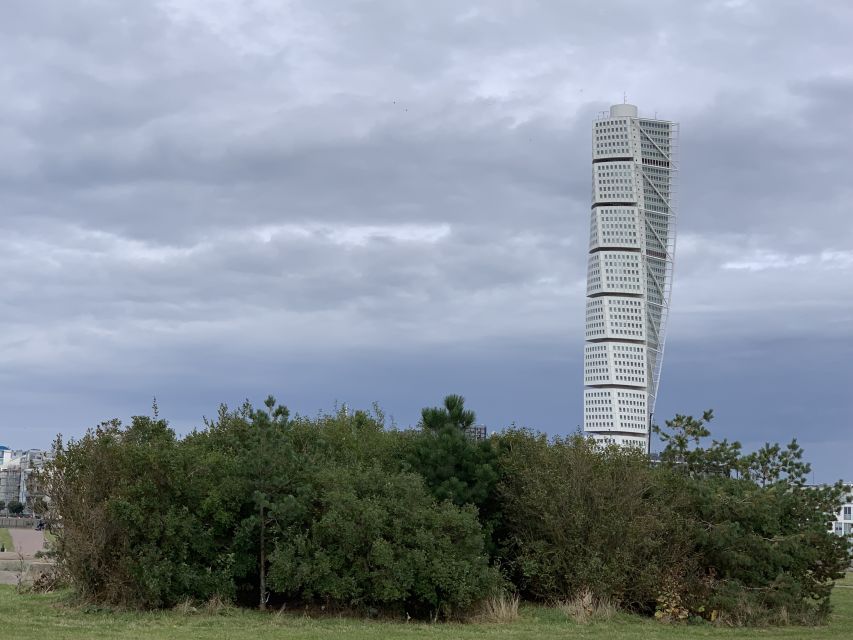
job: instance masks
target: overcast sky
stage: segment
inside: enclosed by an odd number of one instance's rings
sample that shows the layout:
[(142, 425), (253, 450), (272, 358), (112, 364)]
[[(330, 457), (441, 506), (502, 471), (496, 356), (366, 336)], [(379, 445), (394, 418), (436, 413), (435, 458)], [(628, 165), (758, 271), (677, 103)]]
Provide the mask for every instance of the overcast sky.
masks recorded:
[(642, 113), (681, 122), (680, 208), (674, 290), (658, 410), (658, 419), (715, 408), (714, 433), (754, 445), (799, 437), (820, 481), (853, 475), (853, 4), (846, 0), (815, 3), (779, 1), (485, 1), (285, 2), (281, 0), (4, 0), (0, 13), (0, 442), (12, 447), (47, 447), (57, 432), (76, 437), (102, 419), (147, 413), (156, 394), (162, 414), (180, 431), (197, 425), (219, 405), (274, 394), (294, 411), (312, 414), (341, 402), (362, 408), (377, 400), (401, 427), (416, 423), (421, 407), (460, 392), (490, 429), (516, 423), (563, 435), (581, 424), (584, 297), (591, 175), (590, 127), (598, 112), (626, 96)]

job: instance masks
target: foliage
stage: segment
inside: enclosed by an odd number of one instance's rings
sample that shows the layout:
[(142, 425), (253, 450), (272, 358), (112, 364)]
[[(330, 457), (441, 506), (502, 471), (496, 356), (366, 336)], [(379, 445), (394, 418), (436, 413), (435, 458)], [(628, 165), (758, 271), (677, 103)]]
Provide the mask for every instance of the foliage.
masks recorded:
[(464, 396), (452, 394), (445, 397), (443, 407), (430, 407), (422, 409), (422, 418), (421, 425), (423, 429), (431, 431), (438, 431), (447, 426), (452, 426), (461, 432), (473, 426), (476, 420), (476, 413), (464, 407)]
[(472, 504), (482, 508), (490, 501), (497, 478), (495, 454), (489, 442), (474, 442), (465, 431), (475, 423), (475, 413), (464, 408), (464, 397), (449, 394), (444, 401), (444, 407), (424, 408), (422, 412), (421, 431), (411, 442), (407, 457), (408, 467), (423, 476), (429, 488), (439, 500), (449, 499), (458, 505)]
[(803, 461), (803, 451), (795, 439), (783, 449), (778, 443), (771, 444), (767, 443), (757, 451), (742, 458), (740, 467), (744, 475), (763, 487), (783, 481), (796, 486), (803, 486), (806, 482), (811, 469), (810, 465)]
[(747, 479), (719, 478), (691, 485), (693, 504), (690, 508), (696, 512), (694, 531), (697, 552), (708, 575), (706, 600), (709, 610), (733, 611), (748, 609), (759, 619), (774, 611), (785, 609), (792, 620), (806, 622), (823, 618), (827, 614), (833, 581), (841, 576), (849, 561), (847, 540), (827, 532), (827, 523), (835, 507), (838, 493), (835, 488), (806, 488), (780, 482), (764, 488)]
[(103, 423), (79, 440), (64, 446), (58, 439), (55, 445), (56, 458), (46, 476), (54, 524), (61, 524), (56, 542), (57, 557), (81, 596), (109, 604), (148, 607), (171, 606), (188, 592), (207, 598), (215, 593), (229, 592), (229, 574), (222, 560), (211, 558), (208, 532), (194, 512), (199, 500), (185, 481), (194, 477), (199, 465), (177, 445), (174, 434), (164, 420), (135, 416), (125, 429), (118, 420)]
[(55, 460), (44, 475), (49, 525), (56, 529), (56, 559), (78, 595), (100, 605), (158, 608), (208, 600), (277, 607), (319, 606), (435, 618), (482, 610), (482, 600), (509, 603), (503, 585), (531, 600), (570, 603), (583, 614), (593, 602), (675, 621), (700, 617), (739, 624), (779, 621), (810, 623), (826, 620), (832, 584), (849, 560), (847, 540), (827, 533), (827, 524), (839, 507), (842, 486), (815, 488), (804, 486), (809, 468), (796, 441), (784, 447), (772, 443), (746, 456), (737, 442), (709, 440), (710, 411), (698, 419), (680, 414), (657, 430), (666, 446), (657, 465), (636, 449), (602, 448), (579, 436), (554, 439), (514, 428), (477, 443), (465, 432), (477, 419), (460, 396), (448, 396), (441, 407), (424, 408), (419, 430), (389, 429), (381, 410), (351, 412), (345, 407), (313, 417), (294, 415), (270, 396), (258, 410), (247, 402), (233, 409), (224, 405), (199, 429), (180, 439), (158, 415), (133, 418), (127, 427), (116, 420), (102, 423), (78, 441), (55, 443)]
[(31, 510), (34, 515), (39, 516), (43, 515), (48, 509), (46, 499), (41, 496), (37, 496), (28, 501), (32, 502), (31, 503)]
[(498, 526), (500, 517), (495, 488), (499, 477), (498, 464), (496, 453), (490, 441), (473, 441), (465, 431), (474, 425), (476, 417), (474, 412), (465, 408), (463, 396), (449, 395), (444, 400), (444, 407), (423, 408), (420, 431), (404, 442), (403, 470), (412, 471), (422, 476), (428, 488), (438, 500), (449, 500), (458, 506), (471, 505), (476, 507), (485, 530), (488, 550), (494, 552), (493, 531)]
[[(135, 417), (127, 428), (117, 421), (104, 423), (77, 442), (55, 443), (56, 459), (47, 475), (54, 523), (61, 522), (56, 553), (79, 595), (106, 604), (147, 608), (172, 607), (189, 597), (200, 601), (215, 597), (258, 603), (262, 609), (269, 599), (357, 606), (408, 607), (413, 615), (447, 615), (465, 608), (496, 583), (496, 575), (483, 555), (483, 534), (474, 510), (433, 499), (419, 476), (399, 473), (397, 433), (382, 431), (382, 416), (342, 411), (312, 420), (298, 416), (291, 420), (287, 409), (270, 397), (260, 411), (246, 403), (233, 410), (223, 405), (203, 429), (180, 440), (160, 418)], [(269, 569), (274, 570), (273, 591), (265, 581)], [(298, 564), (298, 574), (288, 574), (288, 561)], [(324, 567), (335, 561), (335, 574), (324, 573)], [(365, 444), (384, 442), (373, 450)], [(333, 520), (343, 526), (329, 528)]]
[(473, 508), (460, 509), (448, 502), (436, 502), (425, 489), (421, 478), (413, 474), (387, 474), (377, 466), (363, 467), (324, 468), (312, 480), (315, 485), (315, 498), (306, 522), (292, 528), (280, 537), (272, 560), (271, 577), (274, 585), (286, 597), (321, 601), (350, 607), (400, 609), (414, 616), (450, 616), (466, 609), (485, 593), (492, 591), (498, 585), (498, 576), (489, 566), (483, 551), (482, 533)]
[(703, 439), (710, 436), (710, 431), (706, 426), (713, 418), (713, 412), (707, 409), (700, 420), (689, 416), (677, 414), (674, 419), (665, 422), (666, 428), (656, 425), (652, 425), (652, 431), (657, 434), (665, 446), (659, 457), (663, 465), (681, 472), (693, 478), (716, 476), (727, 476), (743, 467), (740, 461), (741, 453), (741, 442), (730, 442), (726, 439), (721, 441), (713, 440), (707, 449), (701, 445)]
[(23, 514), (25, 507), (23, 503), (18, 500), (10, 500), (6, 506), (8, 513), (12, 515), (19, 515)]
[(525, 430), (506, 431), (501, 440), (501, 464), (505, 474), (499, 486), (507, 535), (504, 544), (504, 559), (517, 585), (530, 598), (567, 601), (586, 591), (595, 597), (629, 608), (652, 611), (664, 577), (675, 571), (686, 576), (692, 572), (685, 523), (678, 510), (680, 497), (674, 484), (666, 482), (648, 466), (647, 458), (641, 452), (613, 447), (600, 452), (592, 441), (576, 436), (549, 442), (545, 436)]
[(790, 621), (808, 623), (826, 618), (833, 583), (850, 563), (848, 541), (827, 531), (828, 525), (839, 509), (845, 489), (841, 483), (827, 487), (805, 487), (805, 481), (810, 469), (796, 440), (783, 448), (776, 444), (767, 444), (755, 453), (741, 456), (739, 443), (713, 441), (708, 448), (702, 447), (702, 439), (710, 435), (704, 424), (713, 417), (707, 411), (701, 421), (682, 415), (667, 423), (667, 431), (659, 430), (666, 447), (661, 456), (664, 469), (685, 478), (686, 511), (691, 517), (694, 553), (704, 573), (690, 596), (694, 607), (702, 606), (705, 612), (719, 612), (746, 622), (760, 622), (775, 618), (775, 612), (785, 611)]

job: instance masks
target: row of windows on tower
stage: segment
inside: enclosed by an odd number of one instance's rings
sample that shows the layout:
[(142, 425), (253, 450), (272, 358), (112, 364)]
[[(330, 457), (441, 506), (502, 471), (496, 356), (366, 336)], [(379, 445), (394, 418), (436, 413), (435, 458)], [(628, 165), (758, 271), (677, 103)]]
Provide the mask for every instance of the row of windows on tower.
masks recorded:
[(603, 230), (600, 235), (593, 231), (591, 238), (594, 243), (616, 247), (629, 247), (637, 245), (637, 238), (638, 234), (634, 231), (625, 231), (619, 230), (617, 231)]
[(626, 143), (610, 142), (602, 142), (597, 145), (596, 154), (603, 154), (618, 155), (630, 153), (630, 148)]
[(629, 403), (632, 406), (646, 406), (646, 396), (645, 392), (616, 390), (585, 390), (585, 399), (590, 402), (595, 401), (599, 404), (599, 400), (603, 402), (618, 400), (619, 404)]
[(657, 184), (668, 185), (672, 184), (672, 179), (673, 173), (670, 168), (653, 166), (640, 166), (640, 172), (646, 180), (654, 182)]
[[(642, 301), (631, 298), (626, 298), (614, 297), (606, 299), (607, 306), (626, 311), (635, 311), (639, 312), (642, 305)], [(592, 299), (587, 301), (587, 309), (603, 306), (605, 302), (601, 299)], [(636, 307), (638, 309), (631, 309)]]
[(647, 178), (658, 180), (669, 183), (671, 181), (672, 171), (669, 169), (660, 167), (650, 166), (642, 168), (642, 174)]
[(651, 203), (662, 203), (665, 205), (667, 200), (671, 197), (669, 185), (660, 183), (656, 181), (651, 181), (647, 180), (643, 182), (644, 187), (643, 192), (649, 199)]
[(672, 215), (671, 210), (664, 201), (659, 198), (655, 197), (644, 203), (644, 208), (647, 218), (652, 215), (657, 214), (657, 217), (661, 217), (661, 219), (666, 220)]
[(632, 162), (618, 161), (609, 161), (594, 165), (594, 170), (596, 178), (614, 178), (619, 177), (626, 178), (635, 176), (635, 164)]
[[(643, 339), (644, 335), (642, 328), (642, 323), (635, 329), (608, 327), (609, 336), (631, 339)], [(607, 335), (604, 327), (604, 323), (588, 323), (586, 327), (585, 334), (586, 338), (593, 338)]]
[[(641, 142), (641, 148), (644, 158), (668, 160), (669, 148), (649, 143)], [(603, 147), (607, 145), (607, 143), (602, 143)], [(662, 149), (657, 149), (660, 146)]]
[(628, 140), (629, 138), (628, 133), (613, 133), (609, 134), (600, 134), (595, 136), (595, 141), (618, 140)]
[[(586, 413), (585, 418), (585, 423), (588, 427), (596, 425), (613, 428), (619, 430), (633, 430), (640, 431), (646, 429), (646, 421), (645, 417), (636, 416), (628, 416), (624, 417), (620, 414), (613, 414), (609, 412), (601, 412), (599, 413)], [(616, 418), (620, 419), (619, 420), (618, 426), (614, 425)]]
[(601, 120), (594, 123), (594, 130), (595, 134), (607, 134), (627, 131), (631, 120), (624, 118), (619, 119), (605, 120)]
[(621, 412), (620, 415), (630, 416), (629, 415), (635, 416), (638, 414), (644, 414), (646, 411), (645, 403), (641, 403), (643, 406), (630, 406), (632, 407), (621, 406), (617, 407), (611, 399), (588, 399), (586, 403), (586, 410), (590, 412), (596, 412), (600, 413), (606, 411), (612, 413)]
[(620, 430), (644, 430), (646, 427), (646, 422), (644, 418), (623, 418), (619, 415), (620, 421), (618, 427), (614, 426), (616, 415), (607, 412), (601, 413), (587, 413), (585, 416), (585, 423), (588, 428), (597, 426), (601, 428), (614, 428)]
[(587, 344), (585, 347), (585, 356), (590, 360), (606, 361), (608, 352), (612, 352), (614, 357), (616, 365), (622, 363), (621, 359), (636, 361), (637, 360), (643, 360), (645, 355), (645, 347), (638, 345), (612, 344)]
[(607, 200), (616, 200), (633, 201), (636, 199), (632, 187), (606, 186), (597, 188), (597, 198)]
[(660, 144), (668, 144), (672, 136), (672, 132), (668, 129), (663, 129), (653, 126), (647, 127), (641, 126), (640, 134), (642, 138), (652, 140)]
[[(637, 226), (634, 219), (626, 217), (621, 217), (603, 216), (601, 221), (598, 225), (599, 228), (604, 230), (613, 229), (617, 229), (636, 230)], [(621, 222), (610, 222), (610, 220), (618, 220)], [(623, 220), (630, 222), (622, 222)]]
[(613, 390), (587, 390), (584, 395), (588, 398), (610, 398), (615, 397), (629, 399), (643, 399), (646, 397), (644, 392)]
[(657, 190), (653, 188), (645, 188), (644, 191), (646, 198), (653, 202), (656, 200), (665, 203), (660, 197)]
[(604, 267), (619, 267), (630, 266), (635, 267), (639, 266), (640, 259), (638, 255), (634, 253), (620, 252), (604, 252)]
[(642, 228), (636, 215), (620, 215), (597, 212), (593, 212), (591, 219), (591, 227), (605, 230), (620, 229), (633, 230), (635, 231)]
[[(624, 325), (619, 325), (619, 321), (638, 321), (642, 319), (642, 315), (640, 312), (634, 313), (617, 313), (612, 309), (608, 309), (608, 314), (610, 322), (618, 326), (626, 326)], [(605, 316), (600, 308), (595, 309), (588, 309), (587, 314), (587, 321), (592, 321), (603, 320)]]
[(591, 240), (592, 244), (612, 245), (617, 248), (621, 245), (630, 246), (637, 246), (637, 239), (639, 235), (636, 231), (619, 229), (614, 230), (608, 229), (599, 230), (594, 227), (591, 231)]
[(596, 277), (590, 277), (588, 280), (588, 288), (591, 293), (597, 293), (604, 289), (616, 292), (629, 293), (635, 293), (639, 294), (644, 288), (639, 284), (628, 282), (617, 282), (608, 280), (603, 283)]

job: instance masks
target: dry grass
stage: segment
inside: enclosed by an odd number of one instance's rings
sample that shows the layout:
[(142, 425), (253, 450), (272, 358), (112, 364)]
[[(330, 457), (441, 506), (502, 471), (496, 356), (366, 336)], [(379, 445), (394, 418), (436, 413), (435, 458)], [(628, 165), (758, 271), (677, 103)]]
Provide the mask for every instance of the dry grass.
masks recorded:
[(716, 626), (738, 628), (768, 628), (801, 627), (813, 627), (825, 624), (825, 619), (815, 610), (802, 612), (797, 615), (796, 619), (792, 621), (791, 615), (787, 608), (783, 607), (778, 610), (769, 611), (755, 607), (749, 603), (743, 603), (737, 605), (734, 609), (720, 611), (714, 622)]
[(571, 599), (558, 603), (557, 608), (568, 618), (579, 624), (586, 624), (593, 621), (606, 621), (612, 619), (618, 611), (617, 607), (609, 600), (595, 597), (590, 590), (584, 589)]
[(173, 612), (179, 615), (188, 616), (200, 614), (207, 616), (228, 614), (233, 611), (235, 607), (231, 603), (219, 596), (212, 596), (207, 602), (200, 603), (191, 599), (186, 599), (181, 601), (172, 608)]
[(217, 595), (210, 598), (203, 606), (203, 611), (209, 615), (216, 615), (228, 613), (234, 609), (234, 606), (228, 601)]
[(172, 611), (180, 615), (190, 615), (195, 614), (199, 612), (198, 608), (194, 604), (194, 602), (188, 598), (183, 600), (177, 604), (172, 608)]
[(482, 602), (480, 611), (471, 618), (473, 622), (498, 623), (508, 623), (515, 622), (519, 617), (519, 609), (520, 599), (518, 595), (502, 593), (499, 595), (490, 597)]

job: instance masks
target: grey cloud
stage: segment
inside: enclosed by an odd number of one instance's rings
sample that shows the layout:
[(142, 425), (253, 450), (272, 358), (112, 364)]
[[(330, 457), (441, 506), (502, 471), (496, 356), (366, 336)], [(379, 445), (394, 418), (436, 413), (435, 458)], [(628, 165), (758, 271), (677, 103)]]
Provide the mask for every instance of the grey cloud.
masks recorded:
[[(266, 379), (281, 380), (304, 411), (335, 400), (390, 402), (405, 422), (431, 394), (470, 389), (491, 423), (525, 421), (524, 412), (495, 397), (516, 395), (544, 409), (530, 412), (528, 422), (563, 433), (579, 422), (580, 360), (590, 183), (590, 120), (624, 92), (646, 112), (682, 122), (681, 238), (661, 410), (695, 410), (703, 395), (757, 421), (770, 387), (754, 397), (737, 391), (743, 380), (769, 374), (780, 389), (804, 382), (798, 364), (804, 357), (823, 390), (853, 379), (847, 360), (832, 360), (836, 377), (821, 377), (818, 359), (798, 350), (807, 342), (823, 353), (852, 336), (853, 297), (843, 294), (853, 267), (844, 257), (853, 245), (849, 208), (851, 50), (847, 36), (853, 16), (846, 2), (825, 3), (820, 11), (796, 2), (518, 3), (407, 3), (47, 2), (11, 2), (0, 25), (0, 56), (16, 63), (0, 76), (0, 146), (0, 376), (7, 413), (0, 418), (0, 440), (21, 439), (23, 421), (45, 433), (61, 422), (145, 410), (148, 395), (167, 379), (171, 405), (183, 424), (221, 399), (268, 392)], [(756, 346), (754, 356), (731, 370), (710, 356)], [(812, 387), (828, 421), (843, 420), (843, 399), (832, 403)], [(765, 436), (764, 426), (743, 422), (731, 428)], [(40, 397), (51, 398), (43, 417), (31, 418)], [(308, 371), (303, 382), (284, 363)], [(793, 426), (782, 409), (772, 420)], [(448, 354), (464, 351), (465, 366)], [(824, 442), (838, 433), (826, 425)], [(77, 407), (64, 419), (62, 405)]]

